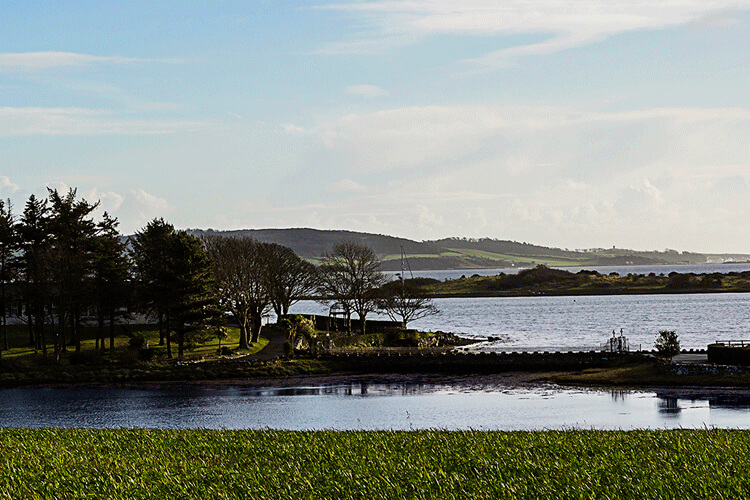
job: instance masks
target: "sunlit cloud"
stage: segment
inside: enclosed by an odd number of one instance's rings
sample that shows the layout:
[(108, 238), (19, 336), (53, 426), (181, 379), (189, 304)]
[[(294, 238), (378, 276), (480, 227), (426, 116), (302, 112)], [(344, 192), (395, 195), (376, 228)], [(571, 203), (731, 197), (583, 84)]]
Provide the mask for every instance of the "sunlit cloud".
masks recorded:
[(8, 176), (0, 175), (0, 191), (6, 191), (12, 193), (14, 193), (20, 189), (18, 185), (13, 183)]

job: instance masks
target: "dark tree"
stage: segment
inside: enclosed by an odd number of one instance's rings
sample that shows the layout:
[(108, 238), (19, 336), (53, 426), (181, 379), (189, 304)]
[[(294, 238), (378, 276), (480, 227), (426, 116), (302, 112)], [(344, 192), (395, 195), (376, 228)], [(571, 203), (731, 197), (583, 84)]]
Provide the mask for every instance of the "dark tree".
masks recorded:
[(676, 355), (680, 353), (680, 343), (676, 331), (663, 330), (659, 332), (654, 345), (658, 353), (667, 360), (671, 360)]
[(176, 279), (169, 264), (170, 257), (169, 253), (170, 241), (175, 232), (174, 227), (162, 219), (154, 219), (147, 224), (145, 228), (135, 234), (131, 241), (131, 255), (135, 268), (138, 285), (139, 299), (146, 309), (156, 316), (160, 335), (160, 345), (166, 344), (168, 357), (172, 358), (171, 340), (169, 333), (171, 329), (169, 310), (169, 305), (172, 282)]
[(421, 288), (412, 284), (407, 280), (400, 279), (400, 280), (389, 283), (381, 289), (381, 297), (378, 301), (378, 308), (390, 317), (391, 321), (397, 321), (401, 323), (403, 328), (406, 329), (408, 322), (436, 314), (440, 311), (437, 308), (433, 303), (429, 295)]
[(156, 313), (159, 319), (160, 331), (166, 339), (168, 357), (172, 356), (170, 332), (175, 330), (178, 342), (178, 355), (182, 357), (189, 335), (205, 328), (207, 324), (214, 321), (219, 312), (213, 284), (211, 263), (199, 239), (183, 231), (175, 231), (173, 226), (160, 219), (155, 219), (135, 235), (132, 246), (132, 254), (141, 289), (141, 296), (151, 311)]
[(200, 240), (184, 231), (178, 231), (170, 239), (169, 253), (170, 257), (169, 262), (172, 269), (172, 282), (169, 307), (172, 320), (178, 341), (178, 356), (183, 357), (186, 343), (189, 335), (205, 329), (211, 324), (215, 324), (215, 319), (220, 313), (219, 305), (214, 290), (211, 261), (208, 257)]
[(20, 243), (10, 200), (6, 202), (0, 199), (0, 308), (2, 311), (2, 335), (3, 349), (8, 349), (7, 332), (7, 319), (8, 309), (11, 302), (10, 297), (8, 292), (9, 286), (15, 282), (16, 270), (15, 262)]
[(129, 285), (130, 281), (130, 261), (127, 256), (126, 247), (117, 230), (118, 221), (105, 212), (102, 221), (98, 223), (99, 233), (94, 239), (93, 244), (92, 268), (94, 283), (95, 306), (97, 311), (98, 329), (95, 348), (105, 350), (105, 341), (104, 324), (106, 319), (109, 324), (109, 336), (110, 350), (114, 350), (114, 327), (116, 318), (121, 315), (121, 307), (127, 303), (130, 293)]
[(50, 296), (49, 269), (47, 258), (50, 244), (49, 223), (49, 208), (46, 200), (38, 199), (32, 194), (26, 203), (18, 229), (21, 246), (21, 253), (19, 261), (19, 270), (22, 276), (23, 284), (23, 298), (25, 305), (30, 343), (46, 355), (47, 350), (44, 330), (46, 317), (45, 312), (49, 305)]
[(49, 221), (50, 241), (50, 250), (47, 256), (53, 283), (53, 300), (58, 319), (56, 333), (56, 350), (65, 350), (65, 336), (66, 324), (69, 323), (71, 335), (70, 345), (75, 345), (76, 352), (81, 350), (81, 316), (91, 296), (90, 280), (94, 238), (99, 234), (99, 229), (91, 216), (92, 212), (98, 207), (98, 202), (94, 204), (89, 203), (84, 199), (76, 200), (76, 190), (71, 188), (65, 196), (60, 195), (57, 190), (49, 189), (50, 213)]
[(341, 304), (344, 308), (356, 312), (360, 319), (362, 335), (366, 332), (366, 315), (377, 308), (378, 289), (386, 282), (386, 278), (381, 270), (379, 261), (372, 248), (352, 242), (337, 242), (330, 251), (323, 254), (321, 258), (319, 287), (321, 294), (325, 296), (327, 301)]

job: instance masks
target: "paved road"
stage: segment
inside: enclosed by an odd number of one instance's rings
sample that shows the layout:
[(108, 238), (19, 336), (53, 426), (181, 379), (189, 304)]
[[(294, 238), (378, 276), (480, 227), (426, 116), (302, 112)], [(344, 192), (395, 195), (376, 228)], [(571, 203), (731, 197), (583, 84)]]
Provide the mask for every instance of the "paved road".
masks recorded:
[(703, 353), (704, 354), (680, 354), (674, 357), (671, 361), (678, 363), (707, 363), (707, 354)]
[(285, 355), (283, 345), (286, 339), (285, 335), (281, 329), (269, 326), (264, 326), (261, 331), (261, 336), (269, 339), (269, 343), (258, 353), (248, 356), (249, 359), (254, 359), (265, 360)]

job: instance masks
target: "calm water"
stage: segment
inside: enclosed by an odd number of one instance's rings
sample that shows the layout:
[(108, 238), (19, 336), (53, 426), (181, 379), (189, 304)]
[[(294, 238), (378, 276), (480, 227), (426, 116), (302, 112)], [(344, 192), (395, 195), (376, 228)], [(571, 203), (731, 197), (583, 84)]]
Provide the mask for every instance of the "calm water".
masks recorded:
[(403, 430), (437, 428), (443, 429), (528, 430), (579, 428), (586, 429), (687, 428), (719, 427), (728, 428), (750, 428), (750, 394), (627, 392), (584, 391), (555, 388), (522, 389), (498, 386), (479, 388), (468, 385), (357, 384), (288, 388), (254, 388), (187, 385), (147, 389), (105, 388), (30, 388), (0, 390), (0, 427), (173, 428), (254, 429), (268, 428), (301, 430), (318, 429), (356, 430), (391, 429)]
[[(702, 348), (719, 339), (750, 339), (750, 294), (730, 293), (723, 294), (638, 295), (612, 296), (486, 298), (450, 298), (433, 300), (440, 310), (440, 314), (409, 323), (409, 327), (430, 331), (439, 330), (456, 333), (469, 337), (500, 337), (502, 341), (482, 344), (480, 348), (488, 350), (543, 350), (596, 349), (610, 337), (613, 329), (619, 333), (622, 328), (634, 349), (652, 350), (655, 337), (660, 330), (676, 330), (683, 348)], [(327, 314), (327, 308), (319, 303), (310, 301), (297, 304), (291, 309), (293, 313)]]

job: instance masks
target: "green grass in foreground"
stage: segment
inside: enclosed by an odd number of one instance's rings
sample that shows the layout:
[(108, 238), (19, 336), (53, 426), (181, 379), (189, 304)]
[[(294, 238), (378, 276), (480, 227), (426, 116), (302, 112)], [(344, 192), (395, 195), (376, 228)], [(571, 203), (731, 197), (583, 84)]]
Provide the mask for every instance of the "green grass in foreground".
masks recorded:
[(392, 432), (188, 431), (144, 430), (28, 430), (0, 429), (0, 498), (265, 498), (747, 498), (750, 494), (750, 433), (730, 430), (601, 432), (597, 431), (526, 432), (458, 432), (436, 431)]

